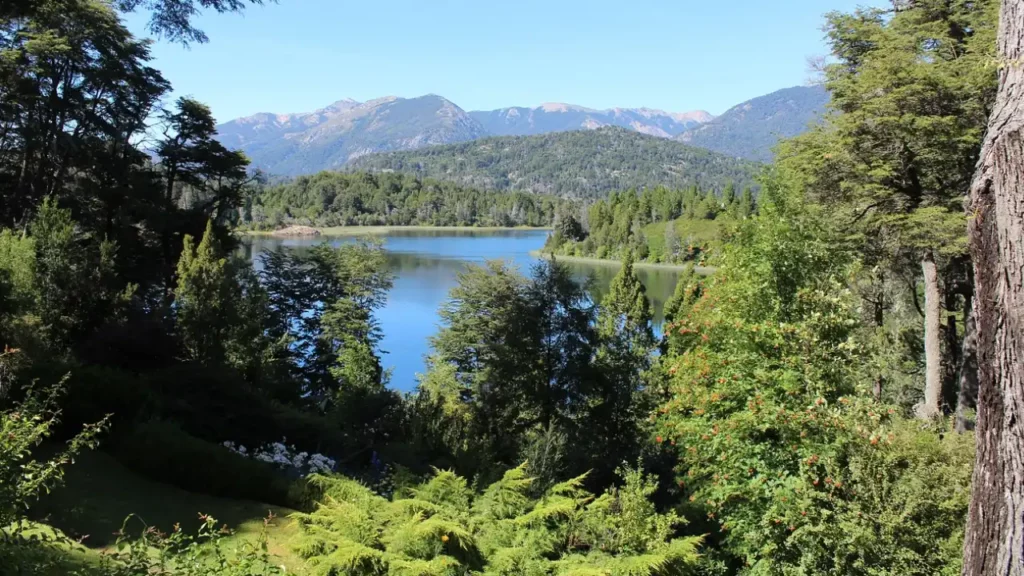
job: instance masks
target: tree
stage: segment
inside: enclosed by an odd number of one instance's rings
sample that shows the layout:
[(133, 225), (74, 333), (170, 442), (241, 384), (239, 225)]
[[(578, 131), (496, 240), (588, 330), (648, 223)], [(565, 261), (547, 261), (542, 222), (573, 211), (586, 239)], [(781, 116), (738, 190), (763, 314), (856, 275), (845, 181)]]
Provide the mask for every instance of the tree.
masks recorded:
[[(830, 206), (861, 243), (867, 269), (882, 268), (916, 286), (923, 279), (925, 298), (926, 391), (919, 414), (927, 418), (941, 412), (942, 361), (952, 362), (953, 354), (942, 355), (942, 302), (958, 303), (957, 297), (942, 298), (943, 287), (949, 293), (955, 290), (954, 276), (967, 254), (962, 196), (969, 187), (995, 85), (988, 70), (995, 24), (993, 1), (953, 3), (931, 0), (919, 2), (892, 2), (892, 9), (863, 9), (851, 14), (830, 13), (826, 30), (836, 62), (826, 68), (826, 85), (832, 94), (831, 113), (822, 126), (782, 146), (778, 164), (795, 173), (815, 199)], [(947, 323), (950, 334), (956, 328)]]
[(285, 342), (293, 374), (301, 384), (300, 389), (293, 390), (288, 400), (298, 403), (311, 403), (323, 410), (335, 405), (338, 392), (344, 387), (376, 388), (384, 375), (376, 354), (381, 333), (372, 315), (385, 301), (393, 280), (380, 242), (361, 241), (334, 247), (325, 242), (305, 251), (277, 250), (261, 254), (260, 280), (267, 295), (271, 317), (268, 335), (273, 341)]
[(527, 280), (502, 262), (492, 261), (484, 267), (474, 266), (459, 275), (458, 282), (439, 312), (443, 327), (431, 340), (433, 354), (425, 381), (433, 384), (427, 391), (434, 406), (467, 404), (468, 415), (464, 431), (466, 435), (452, 446), (454, 453), (463, 444), (473, 451), (476, 470), (489, 479), (516, 465), (525, 432), (537, 422), (540, 407), (532, 401), (542, 389), (535, 378), (539, 349), (536, 337), (538, 319), (530, 314)]
[(635, 273), (632, 254), (627, 255), (602, 301), (597, 320), (597, 330), (600, 343), (594, 362), (600, 378), (596, 381), (598, 388), (583, 419), (583, 428), (588, 431), (589, 453), (605, 455), (595, 466), (595, 481), (599, 484), (610, 479), (615, 467), (624, 462), (634, 461), (638, 458), (641, 444), (641, 423), (651, 408), (645, 388), (645, 376), (651, 365), (651, 357), (655, 344), (651, 323), (652, 314), (645, 288)]
[(184, 245), (177, 269), (178, 282), (174, 294), (175, 310), (179, 335), (188, 358), (209, 364), (217, 364), (224, 361), (229, 332), (238, 320), (235, 308), (240, 293), (230, 274), (229, 264), (219, 247), (213, 229), (212, 222), (208, 222), (206, 230), (197, 248), (194, 244), (194, 240), (189, 234), (184, 237)]
[(104, 322), (116, 319), (119, 305), (131, 294), (131, 287), (121, 286), (114, 274), (113, 265), (116, 248), (111, 242), (99, 241), (82, 234), (70, 211), (58, 206), (55, 200), (47, 198), (42, 203), (29, 228), (35, 250), (34, 265), (35, 312), (39, 315), (50, 341), (58, 350), (81, 341)]
[(976, 287), (978, 336), (979, 388), (976, 461), (966, 534), (963, 575), (968, 576), (1024, 575), (1024, 533), (1019, 528), (1024, 519), (1024, 485), (1020, 480), (1024, 475), (1018, 439), (1024, 436), (1024, 420), (1020, 416), (1024, 407), (1024, 220), (1024, 65), (1024, 1), (1002, 0), (998, 37), (999, 87), (970, 195), (970, 237)]
[(240, 12), (245, 8), (247, 2), (251, 4), (263, 4), (263, 0), (115, 0), (115, 6), (122, 11), (131, 12), (142, 9), (150, 12), (149, 30), (154, 33), (185, 45), (192, 43), (205, 43), (209, 39), (203, 31), (194, 27), (192, 21), (203, 9), (210, 9), (219, 13)]
[(44, 197), (50, 196), (72, 211), (83, 225), (101, 230), (113, 240), (112, 230), (102, 228), (134, 204), (133, 197), (141, 194), (138, 170), (148, 157), (132, 143), (147, 129), (146, 120), (170, 85), (150, 64), (149, 43), (133, 38), (107, 3), (94, 1), (44, 0), (8, 3), (0, 10), (0, 175), (0, 224), (7, 226), (26, 224)]
[(564, 214), (559, 217), (557, 224), (557, 231), (565, 240), (580, 241), (586, 237), (586, 233), (578, 220), (572, 214)]
[(748, 185), (743, 190), (742, 194), (736, 205), (736, 214), (737, 218), (742, 219), (751, 216), (755, 213), (756, 208), (752, 190)]
[(530, 318), (534, 319), (535, 337), (539, 345), (537, 384), (534, 400), (539, 409), (539, 424), (543, 429), (553, 424), (569, 428), (579, 406), (585, 404), (590, 393), (591, 363), (597, 338), (593, 326), (597, 309), (592, 303), (589, 296), (590, 283), (578, 283), (568, 268), (552, 256), (534, 266), (526, 292)]
[(678, 257), (681, 246), (680, 240), (675, 228), (675, 222), (671, 220), (665, 223), (664, 242), (664, 252), (665, 260), (669, 262), (675, 261)]

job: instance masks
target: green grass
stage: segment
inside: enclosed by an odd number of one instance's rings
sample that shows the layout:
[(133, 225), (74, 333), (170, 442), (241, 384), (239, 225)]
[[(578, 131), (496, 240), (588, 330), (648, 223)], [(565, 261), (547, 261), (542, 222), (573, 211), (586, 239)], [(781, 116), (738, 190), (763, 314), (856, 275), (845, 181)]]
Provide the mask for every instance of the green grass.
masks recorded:
[(271, 511), (276, 517), (268, 528), (269, 549), (276, 562), (285, 565), (290, 573), (300, 573), (304, 562), (291, 551), (289, 542), (299, 528), (289, 516), (293, 510), (249, 501), (220, 498), (193, 493), (136, 475), (104, 452), (84, 453), (67, 471), (64, 485), (42, 498), (30, 511), (34, 519), (60, 530), (75, 541), (82, 538), (90, 556), (96, 557), (115, 542), (115, 534), (129, 515), (136, 515), (127, 526), (136, 533), (147, 524), (166, 532), (179, 522), (184, 530), (194, 533), (199, 524), (198, 513), (210, 514), (235, 532), (224, 540), (225, 550), (233, 549), (244, 540), (254, 540), (263, 527), (263, 520)]
[[(672, 222), (677, 236), (680, 242), (684, 247), (688, 244), (700, 245), (709, 243), (713, 248), (719, 243), (720, 235), (723, 224), (722, 219), (713, 220), (680, 218)], [(665, 248), (665, 228), (670, 223), (660, 222), (645, 226), (643, 232), (647, 240), (651, 256), (664, 254)]]

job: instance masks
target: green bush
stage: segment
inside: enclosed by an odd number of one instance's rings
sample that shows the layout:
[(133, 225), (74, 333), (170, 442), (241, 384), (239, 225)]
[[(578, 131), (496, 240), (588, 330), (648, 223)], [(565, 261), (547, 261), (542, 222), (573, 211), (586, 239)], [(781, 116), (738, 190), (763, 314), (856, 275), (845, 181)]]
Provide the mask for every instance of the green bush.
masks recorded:
[(66, 394), (61, 403), (63, 420), (72, 431), (85, 422), (96, 422), (111, 414), (111, 434), (116, 436), (131, 428), (138, 419), (151, 415), (156, 408), (156, 401), (143, 377), (118, 368), (99, 366), (85, 366), (67, 369), (69, 375), (66, 381)]
[(317, 574), (435, 576), (467, 576), (474, 574), (513, 576), (543, 576), (553, 574), (620, 576), (674, 576), (685, 573), (697, 562), (699, 537), (676, 538), (676, 527), (684, 522), (673, 513), (659, 514), (649, 499), (655, 488), (653, 479), (636, 470), (624, 472), (624, 486), (597, 497), (583, 488), (584, 476), (554, 485), (539, 499), (532, 498), (532, 479), (526, 476), (525, 465), (507, 471), (502, 478), (477, 495), (464, 479), (449, 471), (438, 471), (432, 479), (388, 501), (358, 483), (345, 478), (314, 476), (310, 482), (323, 498), (314, 513), (297, 515), (302, 533), (295, 541), (296, 548)]
[(270, 465), (241, 456), (222, 446), (205, 441), (188, 434), (175, 424), (154, 420), (139, 425), (126, 434), (122, 434), (110, 448), (113, 455), (125, 466), (153, 479), (171, 484), (190, 491), (216, 496), (253, 500), (288, 507), (293, 483)]
[(162, 418), (176, 422), (190, 435), (218, 444), (229, 441), (253, 447), (283, 440), (306, 451), (337, 455), (347, 453), (349, 444), (340, 428), (324, 417), (275, 402), (244, 380), (238, 372), (230, 368), (183, 364), (149, 374), (148, 379), (153, 390), (160, 398), (160, 413)]

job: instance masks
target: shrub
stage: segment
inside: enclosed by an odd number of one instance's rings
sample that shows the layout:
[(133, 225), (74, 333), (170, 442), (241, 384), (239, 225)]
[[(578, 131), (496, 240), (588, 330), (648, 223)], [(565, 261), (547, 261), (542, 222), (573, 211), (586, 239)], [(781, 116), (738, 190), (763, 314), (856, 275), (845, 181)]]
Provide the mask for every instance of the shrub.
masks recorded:
[(142, 376), (117, 368), (100, 366), (83, 366), (71, 368), (67, 380), (67, 393), (62, 403), (62, 421), (68, 424), (63, 428), (74, 427), (81, 422), (94, 422), (111, 415), (111, 434), (118, 435), (131, 428), (137, 419), (152, 414), (156, 408), (156, 401)]
[(297, 539), (297, 552), (307, 558), (315, 573), (363, 576), (391, 574), (464, 576), (473, 573), (513, 576), (539, 576), (556, 573), (619, 576), (666, 576), (680, 574), (696, 562), (699, 538), (673, 538), (675, 525), (682, 523), (674, 514), (659, 514), (648, 499), (654, 489), (654, 480), (637, 471), (625, 472), (625, 487), (596, 498), (583, 488), (584, 477), (554, 485), (539, 499), (530, 498), (532, 479), (527, 478), (524, 465), (509, 471), (481, 494), (474, 494), (464, 479), (449, 471), (437, 471), (432, 479), (390, 502), (350, 479), (314, 476), (310, 483), (321, 493), (321, 504), (314, 513), (297, 515), (303, 535)]
[(130, 433), (122, 435), (112, 447), (112, 454), (125, 466), (153, 479), (171, 484), (190, 491), (217, 496), (245, 499), (284, 506), (290, 506), (289, 496), (291, 481), (267, 464), (238, 455), (222, 445), (210, 443), (190, 435), (174, 424), (163, 421), (149, 421), (135, 427)]
[[(59, 385), (48, 388), (28, 390), (25, 398), (5, 411), (0, 411), (0, 573), (6, 573), (11, 567), (19, 573), (41, 573), (45, 569), (52, 569), (54, 574), (65, 568), (60, 549), (51, 544), (70, 544), (64, 537), (44, 530), (33, 530), (25, 515), (28, 505), (42, 493), (50, 490), (63, 480), (64, 469), (78, 453), (95, 446), (96, 438), (105, 425), (104, 421), (89, 425), (71, 438), (66, 447), (47, 459), (38, 459), (34, 453), (42, 442), (51, 437), (58, 420), (58, 401), (63, 387)], [(0, 374), (18, 356), (17, 352), (6, 350), (0, 353)]]
[(144, 525), (138, 536), (128, 534), (127, 525), (137, 518), (128, 517), (120, 531), (113, 551), (104, 557), (101, 569), (105, 575), (114, 576), (158, 575), (163, 576), (271, 576), (285, 573), (284, 568), (273, 564), (269, 553), (267, 527), (274, 517), (265, 519), (263, 528), (255, 541), (244, 541), (230, 552), (225, 549), (222, 540), (229, 532), (226, 527), (218, 526), (217, 520), (211, 516), (200, 514), (202, 523), (194, 536), (184, 532), (177, 524), (170, 534), (164, 534)]
[(183, 364), (148, 374), (147, 378), (153, 390), (160, 398), (160, 413), (162, 418), (176, 422), (189, 434), (216, 444), (231, 440), (247, 446), (256, 446), (278, 441), (283, 437), (303, 450), (336, 456), (347, 452), (349, 444), (339, 427), (324, 417), (273, 401), (245, 381), (237, 371), (231, 368)]

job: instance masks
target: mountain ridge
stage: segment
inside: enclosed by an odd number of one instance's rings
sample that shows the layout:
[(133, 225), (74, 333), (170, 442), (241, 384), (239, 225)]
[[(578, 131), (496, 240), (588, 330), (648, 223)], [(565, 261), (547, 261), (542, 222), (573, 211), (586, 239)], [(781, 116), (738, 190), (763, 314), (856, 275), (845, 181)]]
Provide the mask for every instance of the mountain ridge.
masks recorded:
[(511, 107), (485, 111), (467, 111), (436, 93), (412, 98), (388, 96), (360, 102), (347, 97), (311, 112), (285, 113), (262, 112), (218, 124), (218, 139), (229, 148), (241, 150), (251, 158), (253, 166), (271, 174), (291, 176), (343, 168), (363, 156), (376, 153), (419, 149), (426, 146), (455, 144), (494, 136), (526, 136), (613, 127), (681, 142), (739, 158), (761, 161), (771, 161), (771, 149), (779, 138), (797, 135), (822, 113), (829, 94), (819, 87), (792, 87), (746, 101), (716, 117), (705, 111), (672, 112), (651, 108), (611, 108), (600, 110), (568, 103), (548, 102), (532, 107)]
[(427, 148), (374, 154), (361, 157), (346, 166), (346, 170), (378, 172), (398, 172), (455, 183), (480, 189), (518, 191), (548, 194), (565, 197), (600, 197), (613, 190), (662, 186), (677, 188), (697, 186), (704, 190), (721, 191), (730, 181), (738, 187), (754, 186), (759, 164), (727, 156), (667, 139), (643, 134), (623, 127), (611, 126), (588, 131), (566, 131), (524, 136), (499, 136)]
[(806, 130), (810, 124), (821, 118), (830, 99), (829, 93), (822, 86), (813, 85), (786, 88), (740, 103), (710, 121), (689, 129), (674, 138), (678, 141), (732, 156), (769, 163), (773, 159), (772, 147), (781, 139), (795, 136)]

